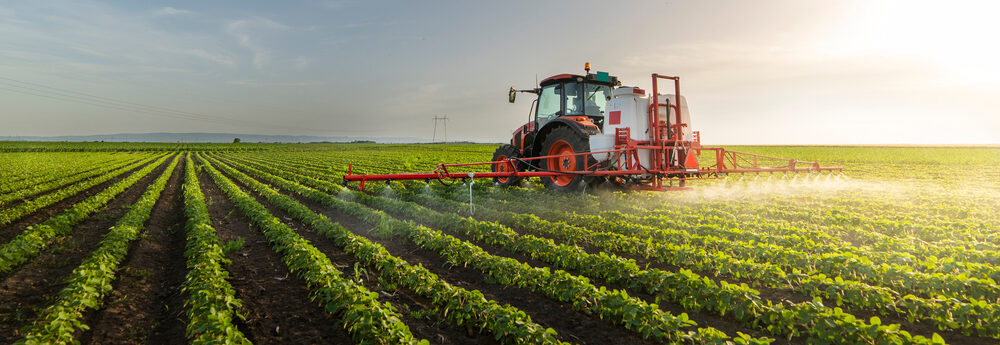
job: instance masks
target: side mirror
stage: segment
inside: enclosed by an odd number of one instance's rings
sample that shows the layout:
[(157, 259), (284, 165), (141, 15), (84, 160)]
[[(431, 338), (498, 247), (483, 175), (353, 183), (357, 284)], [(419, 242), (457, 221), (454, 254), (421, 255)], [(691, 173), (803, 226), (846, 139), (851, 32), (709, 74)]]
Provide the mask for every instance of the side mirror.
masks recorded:
[(511, 87), (509, 91), (509, 96), (508, 94), (509, 99), (509, 103), (513, 103), (515, 102), (516, 94), (517, 90), (513, 87)]

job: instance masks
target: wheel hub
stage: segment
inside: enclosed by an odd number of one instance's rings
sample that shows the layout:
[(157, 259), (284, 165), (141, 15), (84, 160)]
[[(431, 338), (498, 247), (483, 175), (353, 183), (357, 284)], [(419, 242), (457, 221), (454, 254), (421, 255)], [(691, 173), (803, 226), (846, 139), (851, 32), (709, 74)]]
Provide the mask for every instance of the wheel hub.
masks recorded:
[[(577, 159), (573, 147), (565, 140), (558, 140), (549, 147), (548, 155), (553, 157), (548, 158), (547, 162), (548, 169), (567, 172), (577, 170)], [(575, 177), (571, 175), (559, 175), (550, 177), (555, 184), (561, 186), (569, 185)]]

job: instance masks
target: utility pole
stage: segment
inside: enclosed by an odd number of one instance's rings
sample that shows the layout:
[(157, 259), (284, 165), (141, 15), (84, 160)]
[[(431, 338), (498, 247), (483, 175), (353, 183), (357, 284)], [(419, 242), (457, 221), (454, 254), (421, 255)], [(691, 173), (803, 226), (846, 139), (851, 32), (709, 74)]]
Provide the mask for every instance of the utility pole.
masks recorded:
[(443, 122), (444, 138), (444, 142), (447, 142), (447, 122), (449, 118), (446, 116), (442, 117), (436, 116), (433, 118), (434, 122), (434, 132), (432, 138), (432, 143), (436, 141), (436, 131), (439, 120)]

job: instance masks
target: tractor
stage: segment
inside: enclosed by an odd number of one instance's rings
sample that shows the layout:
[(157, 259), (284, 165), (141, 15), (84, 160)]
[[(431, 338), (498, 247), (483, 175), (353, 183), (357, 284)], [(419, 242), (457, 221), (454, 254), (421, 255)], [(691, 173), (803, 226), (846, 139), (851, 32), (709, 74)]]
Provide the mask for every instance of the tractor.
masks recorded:
[[(537, 97), (531, 104), (528, 122), (514, 130), (510, 143), (497, 147), (490, 162), (451, 164), (440, 163), (432, 172), (354, 175), (350, 164), (344, 181), (358, 181), (362, 190), (366, 181), (419, 180), (432, 180), (492, 178), (497, 185), (506, 187), (517, 186), (526, 178), (538, 177), (547, 189), (566, 192), (578, 192), (596, 184), (636, 190), (684, 190), (690, 180), (717, 179), (735, 173), (781, 173), (842, 171), (841, 167), (822, 167), (817, 163), (733, 151), (718, 147), (702, 147), (700, 132), (691, 130), (690, 112), (685, 98), (680, 95), (680, 77), (652, 74), (651, 94), (638, 87), (623, 86), (619, 79), (606, 72), (591, 73), (590, 63), (585, 63), (585, 74), (559, 74), (543, 79), (536, 88), (521, 90), (510, 87), (507, 100), (513, 104), (518, 93), (532, 93)], [(448, 169), (482, 166), (490, 166), (489, 172), (457, 172)], [(663, 80), (673, 81), (673, 93), (661, 94), (659, 84)]]
[[(603, 72), (591, 73), (589, 63), (585, 65), (586, 75), (560, 74), (549, 77), (541, 81), (536, 89), (518, 90), (511, 86), (509, 93), (509, 102), (514, 103), (517, 93), (532, 93), (538, 96), (532, 103), (530, 120), (515, 130), (511, 142), (496, 149), (492, 161), (517, 160), (516, 169), (523, 171), (531, 170), (538, 171), (569, 172), (581, 170), (596, 163), (593, 157), (573, 154), (590, 151), (589, 136), (603, 133), (607, 104), (612, 98), (613, 89), (621, 84), (616, 77)], [(579, 191), (586, 185), (603, 182), (604, 178), (574, 174), (565, 174), (542, 178), (543, 184), (550, 189), (564, 191)], [(512, 186), (521, 184), (522, 176), (495, 177), (493, 181), (504, 186)], [(507, 165), (494, 165), (494, 172), (506, 172)], [(550, 156), (535, 162), (524, 159), (541, 156)]]

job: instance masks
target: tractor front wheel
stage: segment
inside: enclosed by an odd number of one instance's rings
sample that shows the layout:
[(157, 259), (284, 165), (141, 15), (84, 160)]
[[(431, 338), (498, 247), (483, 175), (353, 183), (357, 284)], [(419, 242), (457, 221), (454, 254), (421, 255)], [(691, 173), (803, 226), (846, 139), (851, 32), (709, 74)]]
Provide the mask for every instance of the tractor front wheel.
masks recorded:
[(561, 127), (553, 130), (545, 138), (540, 155), (545, 156), (555, 156), (540, 160), (541, 171), (568, 172), (564, 175), (540, 177), (547, 189), (567, 192), (581, 192), (586, 184), (585, 177), (580, 173), (585, 171), (589, 155), (573, 155), (590, 151), (589, 142), (583, 137), (567, 127)]
[[(500, 146), (494, 153), (493, 158), (494, 162), (510, 159), (518, 158), (519, 154), (517, 148), (509, 144)], [(522, 177), (517, 176), (515, 177), (494, 177), (493, 181), (499, 185), (506, 187), (521, 185)], [(495, 163), (492, 167), (492, 171), (494, 172), (511, 173), (511, 166), (505, 163)], [(512, 161), (513, 165), (517, 168), (518, 171), (524, 171), (523, 163), (516, 161)]]

